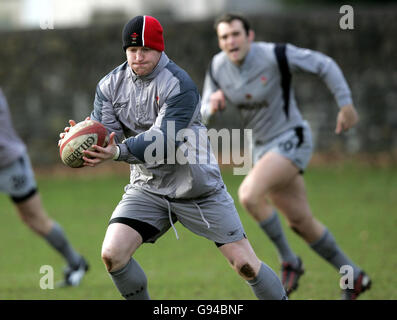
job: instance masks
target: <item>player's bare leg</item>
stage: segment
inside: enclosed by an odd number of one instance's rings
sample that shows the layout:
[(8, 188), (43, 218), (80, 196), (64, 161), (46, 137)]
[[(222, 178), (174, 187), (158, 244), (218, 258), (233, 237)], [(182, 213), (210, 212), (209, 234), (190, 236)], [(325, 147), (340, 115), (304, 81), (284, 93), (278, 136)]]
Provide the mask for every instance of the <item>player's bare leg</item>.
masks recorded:
[(271, 300), (280, 300), (286, 298), (286, 293), (279, 279), (272, 269), (258, 259), (248, 240), (246, 238), (235, 242), (225, 244), (219, 247), (220, 250), (227, 259), (232, 267), (251, 287), (258, 299)]
[(239, 198), (242, 205), (258, 223), (263, 230), (273, 241), (277, 247), (282, 262), (286, 262), (296, 267), (299, 263), (298, 257), (294, 254), (289, 246), (285, 236), (282, 230), (278, 216), (274, 208), (267, 200), (270, 193), (275, 192), (282, 189), (289, 184), (292, 179), (299, 174), (299, 170), (289, 160), (277, 153), (271, 152), (267, 152), (256, 164), (244, 180), (239, 189)]
[(88, 265), (85, 259), (73, 249), (65, 235), (61, 226), (50, 218), (43, 207), (39, 193), (36, 193), (27, 199), (21, 202), (15, 203), (19, 215), (21, 219), (29, 228), (42, 237), (65, 258), (67, 265), (64, 272), (65, 280), (58, 286), (75, 286), (79, 285), (88, 269)]
[(298, 257), (295, 263), (287, 260), (293, 256), (288, 253), (289, 248), (275, 214), (271, 218), (267, 216), (268, 208), (263, 209), (259, 208), (261, 201), (256, 199), (260, 197), (268, 197), (272, 202), (286, 217), (290, 227), (308, 243), (313, 250), (330, 263), (339, 271), (340, 267), (344, 265), (349, 265), (353, 268), (356, 280), (362, 274), (362, 270), (351, 261), (338, 246), (333, 236), (326, 227), (313, 217), (307, 198), (303, 177), (299, 174), (299, 170), (291, 161), (276, 153), (269, 152), (259, 161), (242, 185), (239, 195), (244, 206), (254, 217), (259, 222), (261, 218), (266, 217), (260, 224), (275, 244), (283, 261), (282, 266), (282, 281), (288, 293), (296, 289), (298, 279), (303, 273), (302, 263)]
[(279, 192), (275, 192), (271, 194), (271, 199), (285, 215), (290, 226), (295, 231), (309, 244), (311, 248), (332, 265), (339, 271), (342, 266), (350, 265), (353, 269), (354, 275), (354, 289), (342, 290), (342, 299), (356, 299), (362, 293), (370, 288), (371, 284), (370, 278), (356, 265), (345, 254), (339, 247), (330, 231), (312, 216), (310, 208), (307, 200), (303, 177), (297, 175), (286, 188)]
[(342, 266), (347, 265), (351, 266), (354, 271), (355, 278), (356, 280), (363, 271), (352, 262), (338, 246), (333, 236), (327, 228), (316, 219), (312, 215), (306, 194), (303, 176), (297, 175), (292, 180), (290, 184), (278, 191), (272, 192), (270, 196), (273, 202), (283, 213), (286, 217), (290, 227), (302, 237), (310, 246), (317, 253), (323, 258), (330, 263), (339, 271)]
[(241, 239), (243, 240), (222, 245), (219, 248), (222, 253), (227, 259), (235, 271), (242, 277), (246, 280), (252, 280), (257, 274), (260, 268), (261, 263), (254, 252), (250, 244), (247, 239)]
[(127, 225), (120, 223), (113, 223), (108, 226), (103, 243), (102, 247), (102, 251), (101, 255), (106, 267), (108, 272), (116, 271), (120, 269), (126, 265), (133, 254), (139, 247), (142, 243), (142, 237), (138, 232)]
[(307, 243), (311, 243), (319, 239), (323, 235), (325, 228), (312, 214), (307, 198), (303, 176), (298, 174), (293, 177), (290, 182), (281, 189), (270, 192), (269, 196), (273, 203), (285, 216), (290, 227), (304, 239)]
[(23, 222), (39, 235), (44, 236), (48, 234), (52, 228), (54, 223), (48, 216), (43, 207), (40, 196), (37, 192), (36, 194), (24, 201), (16, 204), (17, 211), (19, 215)]
[(273, 212), (273, 207), (268, 203), (267, 198), (270, 192), (275, 191), (289, 184), (289, 183), (293, 177), (299, 174), (299, 171), (297, 167), (293, 166), (289, 160), (277, 153), (272, 152), (268, 152), (258, 161), (246, 177), (241, 185), (239, 189), (239, 200), (244, 207), (258, 223), (270, 217)]
[(142, 243), (142, 238), (140, 234), (129, 226), (121, 223), (111, 223), (108, 227), (102, 247), (102, 258), (109, 273), (114, 283), (123, 297), (126, 299), (137, 300), (143, 300), (150, 299), (147, 289), (147, 279), (145, 273), (136, 261), (131, 257)]
[(261, 228), (268, 236), (276, 246), (281, 262), (281, 274), (282, 282), (288, 294), (297, 288), (299, 278), (303, 273), (302, 261), (292, 250), (289, 245), (284, 233), (277, 213), (274, 208), (268, 201), (269, 194), (280, 191), (287, 186), (293, 178), (299, 175), (299, 169), (291, 163), (291, 161), (277, 153), (273, 152), (268, 152), (259, 160), (249, 174), (244, 180), (239, 190), (239, 197), (240, 201), (244, 207), (258, 223)]

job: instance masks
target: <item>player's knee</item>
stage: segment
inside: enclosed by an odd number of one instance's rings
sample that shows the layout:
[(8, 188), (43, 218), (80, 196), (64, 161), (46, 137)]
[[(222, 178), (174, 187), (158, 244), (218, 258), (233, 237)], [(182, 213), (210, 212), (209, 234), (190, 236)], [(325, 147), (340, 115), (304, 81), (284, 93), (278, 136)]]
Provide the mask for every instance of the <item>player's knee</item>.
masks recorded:
[(114, 249), (110, 248), (103, 248), (102, 250), (101, 257), (103, 261), (108, 272), (112, 272), (117, 270), (123, 267), (123, 263), (125, 259), (123, 259), (122, 255)]
[(238, 257), (232, 261), (231, 262), (234, 268), (239, 275), (246, 279), (253, 279), (256, 275), (255, 269), (253, 264), (243, 257)]
[(110, 272), (112, 268), (112, 258), (106, 254), (102, 253), (101, 257), (103, 261), (108, 272)]
[(248, 279), (252, 279), (256, 276), (255, 271), (253, 267), (250, 263), (246, 262), (240, 266), (239, 267), (238, 269), (240, 274), (245, 278)]
[(247, 186), (243, 185), (239, 188), (238, 194), (239, 200), (243, 207), (249, 211), (253, 211), (257, 206), (259, 202), (258, 200), (250, 190)]

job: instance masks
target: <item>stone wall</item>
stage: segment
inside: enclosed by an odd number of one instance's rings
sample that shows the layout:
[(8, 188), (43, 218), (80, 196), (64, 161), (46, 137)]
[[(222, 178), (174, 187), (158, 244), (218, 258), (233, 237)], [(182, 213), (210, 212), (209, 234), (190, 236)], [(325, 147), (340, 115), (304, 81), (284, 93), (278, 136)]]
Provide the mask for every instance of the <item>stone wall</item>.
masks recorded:
[[(360, 114), (361, 121), (355, 129), (339, 137), (333, 133), (336, 121), (337, 107), (333, 98), (325, 86), (317, 77), (305, 74), (294, 75), (293, 80), (297, 98), (301, 111), (312, 125), (317, 151), (341, 151), (349, 153), (368, 152), (372, 153), (381, 152), (391, 154), (396, 160), (397, 140), (397, 111), (395, 107), (397, 98), (397, 43), (394, 38), (397, 31), (397, 7), (370, 9), (355, 9), (354, 30), (341, 30), (339, 26), (340, 10), (336, 8), (308, 11), (287, 11), (282, 13), (264, 14), (250, 17), (256, 32), (256, 40), (286, 42), (320, 51), (334, 58), (343, 71), (352, 90), (354, 102)], [(110, 25), (76, 29), (38, 30), (0, 33), (1, 44), (0, 55), (0, 85), (8, 98), (16, 129), (27, 144), (34, 164), (41, 165), (59, 163), (57, 143), (59, 133), (67, 124), (68, 119), (82, 120), (91, 111), (96, 84), (106, 74), (125, 60), (121, 47), (121, 31), (124, 21)], [(201, 90), (206, 67), (214, 53), (219, 51), (211, 20), (180, 24), (169, 21), (161, 21), (165, 29), (166, 49), (168, 56), (188, 72)], [(229, 110), (216, 119), (211, 125), (217, 128), (231, 126), (236, 128), (240, 126), (239, 118)]]

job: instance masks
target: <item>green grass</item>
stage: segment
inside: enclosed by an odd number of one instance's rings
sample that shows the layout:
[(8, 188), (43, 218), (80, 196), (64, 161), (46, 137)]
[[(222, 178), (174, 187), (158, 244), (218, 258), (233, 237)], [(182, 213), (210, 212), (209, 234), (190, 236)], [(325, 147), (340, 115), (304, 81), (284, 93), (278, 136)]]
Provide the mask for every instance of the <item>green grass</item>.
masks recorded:
[[(72, 244), (89, 260), (91, 268), (80, 287), (46, 290), (40, 288), (39, 283), (42, 276), (39, 272), (41, 265), (52, 265), (55, 272), (55, 281), (61, 280), (64, 261), (40, 238), (35, 235), (19, 220), (11, 203), (6, 195), (0, 194), (0, 299), (122, 299), (107, 273), (100, 257), (101, 246), (109, 217), (122, 194), (124, 185), (128, 182), (128, 174), (86, 174), (79, 174), (71, 177), (38, 175), (37, 179), (44, 204), (50, 216), (62, 225)], [(373, 280), (373, 288), (363, 295), (363, 299), (397, 299), (397, 281), (393, 271), (397, 266), (396, 241), (397, 214), (397, 168), (378, 169), (346, 165), (330, 167), (311, 167), (305, 175), (308, 195), (314, 215), (331, 230), (338, 243), (352, 259), (366, 270)], [(248, 285), (236, 275), (213, 243), (184, 229), (181, 224), (175, 224), (181, 240), (176, 240), (172, 229), (154, 244), (145, 244), (134, 255), (148, 275), (150, 296), (154, 299), (255, 299)], [(339, 272), (321, 259), (290, 229), (284, 228), (293, 250), (304, 260), (306, 272), (301, 281), (299, 290), (290, 297), (293, 299), (339, 299)], [(229, 191), (233, 197), (252, 246), (260, 258), (278, 272), (279, 264), (275, 249), (253, 220), (241, 208), (236, 197), (238, 187), (243, 178), (224, 170), (223, 175)]]

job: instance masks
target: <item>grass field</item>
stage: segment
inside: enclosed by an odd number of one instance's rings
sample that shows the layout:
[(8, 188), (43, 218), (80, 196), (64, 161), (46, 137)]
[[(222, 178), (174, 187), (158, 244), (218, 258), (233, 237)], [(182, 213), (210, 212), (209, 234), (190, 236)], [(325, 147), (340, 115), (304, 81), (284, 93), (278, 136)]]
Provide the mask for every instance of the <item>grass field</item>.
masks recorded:
[[(42, 276), (39, 272), (41, 265), (52, 265), (55, 272), (55, 281), (61, 280), (64, 262), (60, 256), (48, 247), (44, 240), (36, 236), (19, 221), (9, 200), (5, 195), (0, 194), (0, 299), (122, 299), (108, 275), (100, 257), (101, 246), (109, 217), (121, 196), (124, 186), (128, 181), (128, 172), (124, 175), (112, 173), (99, 174), (98, 168), (93, 171), (88, 170), (82, 174), (67, 176), (63, 175), (36, 175), (44, 204), (49, 214), (62, 225), (73, 245), (89, 260), (91, 268), (80, 287), (42, 290), (39, 285)], [(339, 244), (352, 259), (366, 270), (373, 280), (373, 288), (363, 295), (361, 299), (397, 299), (397, 281), (394, 272), (397, 267), (397, 214), (397, 168), (369, 168), (364, 166), (341, 165), (330, 167), (313, 167), (305, 174), (307, 190), (313, 211), (317, 218), (329, 227)], [(213, 243), (197, 236), (176, 224), (180, 240), (176, 240), (172, 229), (155, 244), (142, 245), (135, 256), (148, 275), (150, 295), (154, 299), (255, 299), (248, 285), (234, 273)], [(290, 299), (339, 299), (340, 292), (339, 285), (340, 273), (316, 255), (296, 234), (286, 227), (285, 231), (293, 249), (304, 261), (306, 272), (301, 281), (299, 289)], [(241, 208), (236, 199), (236, 204), (250, 241), (260, 258), (278, 272), (279, 264), (276, 251), (267, 238)], [(224, 171), (223, 176), (229, 191), (235, 199), (242, 176), (234, 176), (228, 171)]]

